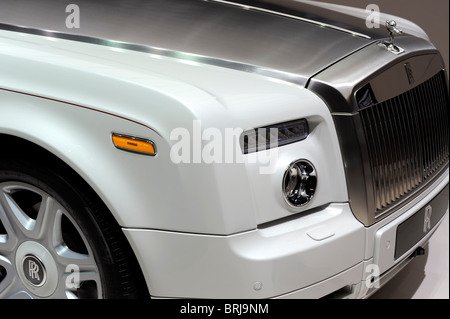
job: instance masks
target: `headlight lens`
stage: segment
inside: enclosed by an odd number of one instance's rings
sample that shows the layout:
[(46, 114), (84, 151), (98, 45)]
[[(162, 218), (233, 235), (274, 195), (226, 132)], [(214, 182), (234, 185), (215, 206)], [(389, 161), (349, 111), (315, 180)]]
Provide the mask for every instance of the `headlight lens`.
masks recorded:
[(305, 205), (311, 201), (315, 193), (317, 185), (317, 175), (314, 167), (308, 160), (299, 160), (290, 164), (290, 165), (285, 172), (283, 179), (283, 195), (288, 204), (294, 207), (300, 207)]
[(243, 132), (240, 137), (240, 142), (241, 148), (244, 154), (260, 151), (296, 142), (305, 139), (309, 133), (308, 123), (306, 119), (300, 119), (302, 120), (297, 120), (249, 130)]

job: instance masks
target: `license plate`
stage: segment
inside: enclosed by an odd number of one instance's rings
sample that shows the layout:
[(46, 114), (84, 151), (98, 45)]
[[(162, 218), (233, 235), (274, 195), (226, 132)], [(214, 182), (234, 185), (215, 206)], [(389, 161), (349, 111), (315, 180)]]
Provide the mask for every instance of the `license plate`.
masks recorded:
[(448, 208), (449, 198), (449, 185), (447, 185), (439, 194), (426, 205), (416, 213), (398, 226), (396, 234), (397, 237), (395, 251), (395, 259), (400, 257), (416, 244), (433, 229), (434, 226), (439, 222), (446, 212)]

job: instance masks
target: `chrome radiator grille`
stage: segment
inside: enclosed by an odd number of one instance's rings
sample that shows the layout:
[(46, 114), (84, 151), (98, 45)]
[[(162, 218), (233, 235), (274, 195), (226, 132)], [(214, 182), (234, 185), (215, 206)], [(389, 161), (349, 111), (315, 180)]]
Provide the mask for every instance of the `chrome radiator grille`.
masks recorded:
[(360, 111), (360, 115), (363, 127), (370, 160), (376, 215), (378, 216), (398, 202), (409, 195), (439, 172), (448, 163), (449, 153), (449, 143), (448, 98), (444, 74), (441, 72), (413, 89), (395, 97)]

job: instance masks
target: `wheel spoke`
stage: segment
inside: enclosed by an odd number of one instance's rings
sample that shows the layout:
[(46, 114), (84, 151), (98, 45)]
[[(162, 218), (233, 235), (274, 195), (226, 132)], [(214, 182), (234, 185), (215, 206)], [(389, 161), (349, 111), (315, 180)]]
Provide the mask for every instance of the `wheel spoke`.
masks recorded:
[(7, 199), (7, 194), (0, 189), (0, 221), (3, 228), (7, 233), (0, 233), (0, 254), (5, 254), (6, 252), (10, 252), (14, 250), (19, 240), (20, 235), (22, 232), (21, 230), (22, 226), (21, 224), (14, 214), (12, 209), (9, 205), (9, 201)]
[(0, 281), (0, 299), (10, 298), (15, 299), (31, 299), (32, 297), (26, 290), (24, 286), (18, 278), (16, 274), (16, 271), (14, 266), (9, 260), (2, 256), (0, 256), (0, 267), (3, 267), (3, 272), (4, 270), (6, 276)]
[(57, 263), (66, 268), (76, 264), (80, 269), (81, 267), (84, 271), (88, 271), (96, 269), (96, 265), (95, 261), (93, 257), (87, 254), (82, 254), (75, 252), (71, 250), (65, 245), (61, 245), (56, 247), (55, 251), (57, 255), (56, 257)]
[(4, 257), (0, 255), (0, 264), (1, 270), (0, 268), (1, 273), (0, 282), (0, 298), (4, 297), (4, 295), (7, 290), (11, 285), (13, 281), (14, 277), (12, 274), (14, 273), (14, 267), (9, 260)]
[(101, 298), (102, 293), (101, 289), (100, 278), (98, 272), (94, 271), (85, 271), (79, 270), (75, 268), (72, 271), (65, 273), (64, 277), (65, 281), (65, 293), (68, 298), (78, 298), (80, 293), (84, 294), (88, 293), (90, 298)]
[[(6, 230), (7, 234), (0, 237), (0, 243), (12, 241), (9, 244), (9, 249), (13, 249), (16, 245), (18, 241), (34, 239), (35, 240), (42, 240), (47, 238), (51, 238), (52, 231), (56, 216), (54, 209), (56, 203), (51, 197), (40, 191), (18, 185), (14, 186), (10, 186), (3, 187), (3, 192), (0, 193), (0, 218)], [(39, 208), (36, 219), (29, 217), (11, 195), (16, 190), (27, 191), (35, 196), (38, 195), (41, 199), (37, 204)]]
[(61, 213), (58, 212), (59, 207), (56, 201), (52, 198), (46, 195), (42, 197), (39, 209), (35, 224), (35, 227), (32, 236), (37, 239), (46, 240), (48, 245), (49, 244), (56, 239), (54, 237), (56, 225), (58, 224)]
[(77, 299), (82, 298), (96, 299), (101, 298), (102, 294), (100, 278), (96, 265), (90, 264), (84, 264), (80, 265), (76, 264), (68, 264), (62, 276), (60, 284), (55, 294), (59, 298)]
[[(0, 298), (30, 298), (50, 296), (54, 298), (98, 298), (102, 296), (100, 275), (99, 270), (91, 249), (81, 229), (62, 205), (47, 193), (33, 186), (27, 184), (7, 182), (0, 185)], [(45, 288), (47, 283), (38, 291), (30, 285), (21, 264), (22, 260), (30, 254), (39, 256), (45, 267), (49, 267), (47, 274), (47, 281), (55, 283), (53, 288)]]

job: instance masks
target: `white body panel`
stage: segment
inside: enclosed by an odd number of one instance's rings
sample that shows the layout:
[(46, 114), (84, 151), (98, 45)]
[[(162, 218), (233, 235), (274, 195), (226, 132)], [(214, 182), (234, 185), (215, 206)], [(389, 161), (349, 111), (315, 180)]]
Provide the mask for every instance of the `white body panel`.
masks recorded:
[[(170, 58), (161, 59), (134, 52), (116, 52), (112, 49), (27, 35), (29, 39), (26, 45), (10, 40), (3, 40), (2, 55), (3, 66), (0, 81), (1, 92), (8, 115), (1, 118), (3, 133), (10, 133), (33, 141), (58, 155), (86, 179), (109, 206), (123, 226), (188, 231), (203, 233), (228, 234), (255, 228), (257, 224), (291, 214), (278, 191), (281, 177), (287, 165), (298, 158), (310, 158), (315, 160), (318, 170), (330, 177), (330, 182), (323, 181), (315, 198), (315, 206), (346, 201), (346, 190), (337, 140), (333, 133), (331, 116), (325, 104), (311, 92), (293, 85), (235, 71), (209, 66), (190, 65)], [(178, 141), (170, 141), (171, 130), (181, 127), (192, 130), (194, 120), (200, 120), (202, 129), (217, 128), (225, 134), (225, 128), (248, 128), (295, 119), (303, 116), (311, 122), (312, 133), (301, 149), (293, 150), (291, 145), (285, 146), (274, 166), (276, 174), (260, 175), (260, 164), (245, 163), (242, 157), (242, 164), (227, 165), (224, 153), (223, 163), (189, 163), (177, 165), (170, 160), (170, 147)], [(154, 159), (117, 151), (109, 140), (112, 132), (132, 134), (150, 139), (157, 145), (158, 154)], [(82, 126), (66, 137), (72, 141), (62, 141), (59, 132), (72, 123)], [(16, 106), (36, 101), (40, 108), (26, 110), (28, 122), (23, 121), (23, 109)], [(180, 189), (178, 202), (171, 199), (173, 187)], [(75, 116), (88, 117), (90, 122), (80, 120), (73, 122)], [(254, 113), (263, 108), (265, 113), (255, 119)], [(145, 190), (149, 197), (144, 197), (134, 189)], [(66, 81), (60, 81), (57, 74), (62, 72)], [(111, 179), (122, 181), (111, 186)], [(208, 193), (198, 192), (197, 189), (209, 189)], [(132, 209), (134, 214), (119, 214)], [(268, 182), (272, 187), (258, 188)], [(242, 187), (236, 190), (232, 184), (238, 184)], [(172, 180), (185, 184), (172, 185)], [(78, 149), (64, 146), (76, 144)], [(29, 75), (23, 79), (21, 70)], [(337, 188), (332, 180), (341, 182)], [(149, 71), (139, 69), (144, 64)], [(217, 176), (215, 180), (209, 178), (210, 174)], [(91, 57), (94, 53), (104, 58)], [(255, 206), (260, 211), (256, 217)], [(19, 90), (25, 94), (10, 92)], [(266, 203), (257, 197), (268, 199)], [(60, 123), (60, 128), (51, 123)]]

